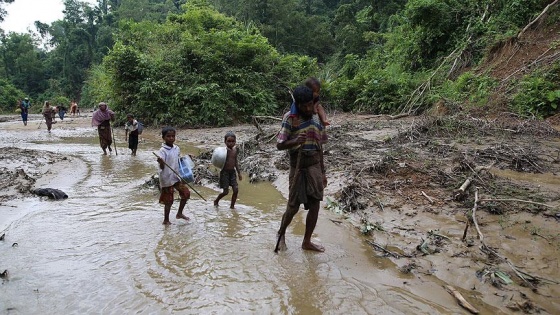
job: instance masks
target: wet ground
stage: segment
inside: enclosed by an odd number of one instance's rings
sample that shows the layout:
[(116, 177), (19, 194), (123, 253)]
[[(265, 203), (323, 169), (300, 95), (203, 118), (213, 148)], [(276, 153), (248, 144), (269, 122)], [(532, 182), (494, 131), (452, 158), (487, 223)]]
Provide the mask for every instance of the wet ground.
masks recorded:
[[(437, 191), (424, 189), (437, 203), (426, 208), (423, 195), (407, 203), (380, 194), (371, 199), (372, 206), (359, 214), (344, 212), (325, 201), (314, 238), (326, 247), (326, 253), (307, 252), (299, 249), (304, 229), (305, 212), (298, 214), (287, 234), (288, 251), (274, 254), (275, 235), (285, 203), (285, 172), (278, 171), (276, 182), (241, 183), (237, 209), (229, 210), (227, 196), (217, 210), (211, 203), (219, 191), (210, 181), (194, 187), (207, 201), (194, 195), (186, 207), (190, 222), (174, 220), (177, 202), (172, 209), (172, 226), (162, 226), (163, 207), (157, 203), (158, 191), (143, 184), (157, 171), (153, 153), (160, 146), (157, 131), (146, 131), (137, 156), (133, 158), (125, 147), (123, 131), (117, 130), (118, 155), (102, 156), (88, 118), (70, 117), (55, 125), (50, 135), (35, 120), (25, 127), (18, 121), (0, 123), (0, 145), (3, 151), (2, 162), (13, 166), (5, 171), (19, 167), (35, 181), (18, 178), (24, 186), (59, 188), (68, 194), (68, 199), (55, 201), (3, 188), (0, 205), (0, 232), (6, 236), (0, 243), (0, 270), (9, 270), (0, 287), (0, 310), (8, 314), (108, 313), (168, 314), (462, 314), (466, 312), (444, 288), (445, 283), (453, 285), (483, 314), (506, 314), (512, 312), (507, 303), (521, 300), (519, 288), (499, 290), (474, 275), (474, 271), (485, 266), (484, 260), (458, 255), (467, 249), (460, 241), (441, 245), (446, 254), (395, 259), (381, 254), (367, 243), (372, 240), (391, 250), (415, 250), (417, 240), (430, 229), (459, 240), (464, 228), (464, 214), (437, 215), (450, 209)], [(509, 223), (525, 220), (527, 228), (535, 227), (551, 244), (541, 248), (541, 238), (523, 231), (522, 224), (493, 224), (501, 218), (485, 214), (479, 220), (488, 239), (503, 235), (513, 235), (515, 239), (499, 238), (507, 248), (522, 245), (527, 251), (513, 257), (515, 264), (529, 265), (542, 276), (556, 278), (558, 274), (558, 240), (550, 228), (557, 227), (556, 219), (534, 215), (528, 224), (524, 212), (508, 215)], [(197, 155), (221, 144), (225, 129), (179, 131), (177, 143), (183, 152)], [(341, 163), (331, 162), (332, 180), (328, 190), (330, 199), (341, 200), (339, 193), (347, 186), (353, 163)], [(548, 284), (540, 287), (541, 296), (527, 292), (545, 314), (559, 311), (558, 285)], [(376, 130), (356, 131), (367, 141), (381, 142), (399, 129), (377, 126)], [(254, 136), (254, 126), (234, 128), (238, 136), (238, 143), (249, 143)], [(363, 222), (379, 225), (367, 237), (359, 231)], [(395, 195), (404, 194), (393, 181)], [(382, 190), (383, 183), (377, 183), (376, 190)], [(378, 204), (385, 206), (381, 214)]]

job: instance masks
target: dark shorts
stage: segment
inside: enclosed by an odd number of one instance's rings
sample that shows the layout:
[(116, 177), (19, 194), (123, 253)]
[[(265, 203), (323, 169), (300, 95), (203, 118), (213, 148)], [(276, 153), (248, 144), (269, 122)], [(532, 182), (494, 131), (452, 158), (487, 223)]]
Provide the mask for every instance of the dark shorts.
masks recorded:
[(181, 182), (176, 182), (173, 186), (165, 187), (161, 188), (161, 192), (159, 200), (159, 203), (164, 204), (172, 204), (174, 200), (174, 190), (178, 190), (181, 200), (186, 200), (190, 198), (190, 192), (188, 188), (185, 184)]
[(234, 188), (234, 189), (238, 188), (237, 175), (236, 171), (234, 170), (223, 170), (220, 172), (219, 187), (223, 189), (228, 189), (229, 187), (230, 186)]
[(130, 132), (128, 143), (129, 144), (128, 147), (129, 149), (134, 150), (138, 148), (139, 138), (138, 133), (136, 133), (132, 132), (131, 134)]

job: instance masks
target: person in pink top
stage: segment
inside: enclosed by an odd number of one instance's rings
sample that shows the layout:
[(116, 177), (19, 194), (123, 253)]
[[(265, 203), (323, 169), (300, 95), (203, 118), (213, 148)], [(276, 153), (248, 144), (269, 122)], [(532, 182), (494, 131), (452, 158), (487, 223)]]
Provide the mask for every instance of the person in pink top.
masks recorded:
[(97, 127), (98, 131), (99, 141), (100, 139), (100, 145), (104, 153), (102, 154), (107, 155), (107, 150), (112, 153), (111, 145), (113, 141), (112, 137), (111, 122), (115, 120), (114, 112), (108, 108), (107, 103), (103, 102), (99, 102), (99, 109), (94, 112), (92, 116), (92, 126)]

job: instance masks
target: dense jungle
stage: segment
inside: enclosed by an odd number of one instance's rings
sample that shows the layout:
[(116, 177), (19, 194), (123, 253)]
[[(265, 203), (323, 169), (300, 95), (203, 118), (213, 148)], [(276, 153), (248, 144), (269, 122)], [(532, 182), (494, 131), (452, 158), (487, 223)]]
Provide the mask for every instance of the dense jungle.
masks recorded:
[[(560, 312), (560, 232), (560, 18), (560, 0), (386, 0), (374, 1), (352, 0), (99, 0), (96, 6), (74, 0), (65, 0), (64, 19), (48, 24), (37, 21), (34, 29), (24, 34), (0, 32), (0, 110), (6, 123), (17, 121), (16, 104), (25, 97), (32, 99), (31, 113), (39, 114), (42, 102), (49, 100), (56, 105), (77, 101), (85, 117), (103, 100), (117, 113), (117, 125), (124, 123), (127, 112), (133, 114), (146, 125), (146, 138), (156, 143), (160, 126), (175, 125), (185, 134), (183, 141), (195, 146), (196, 184), (208, 188), (216, 181), (216, 173), (209, 167), (212, 151), (228, 129), (237, 133), (241, 166), (251, 183), (272, 183), (285, 197), (288, 159), (273, 146), (282, 114), (290, 108), (292, 90), (310, 76), (321, 80), (321, 101), (332, 124), (327, 129), (330, 141), (323, 147), (329, 178), (321, 214), (330, 228), (356, 230), (375, 261), (372, 271), (383, 285), (389, 283), (405, 293), (394, 299), (374, 295), (391, 306), (380, 313), (459, 314), (463, 312), (487, 314), (534, 313), (555, 314)], [(37, 166), (36, 177), (46, 177), (40, 151), (24, 150), (14, 143), (3, 149), (2, 159), (10, 162), (3, 170), (1, 205), (17, 195), (29, 197), (35, 180), (29, 180), (16, 164), (19, 155)], [(77, 138), (70, 130), (86, 127), (89, 121), (74, 118), (55, 126)], [(327, 245), (327, 255), (342, 256), (340, 246), (319, 231)], [(330, 303), (313, 313), (338, 313)], [(375, 307), (362, 306), (357, 313), (376, 314)], [(3, 125), (6, 132), (18, 132), (22, 127)], [(278, 313), (302, 313), (305, 308), (287, 309)], [(50, 152), (44, 159), (57, 160), (56, 152)], [(0, 0), (0, 8), (15, 0)], [(353, 308), (346, 305), (340, 309), (350, 313)], [(399, 276), (381, 274), (392, 270)], [(7, 13), (0, 9), (0, 20)], [(151, 178), (141, 178), (149, 185)]]

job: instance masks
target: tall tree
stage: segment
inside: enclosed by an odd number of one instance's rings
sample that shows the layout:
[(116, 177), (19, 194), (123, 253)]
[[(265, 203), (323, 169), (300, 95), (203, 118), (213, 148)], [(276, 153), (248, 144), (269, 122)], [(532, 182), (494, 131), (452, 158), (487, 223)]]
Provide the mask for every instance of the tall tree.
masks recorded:
[(0, 22), (4, 21), (4, 19), (7, 14), (7, 12), (4, 8), (4, 4), (9, 3), (11, 3), (15, 1), (13, 0), (0, 0)]
[(2, 62), (3, 74), (12, 84), (28, 93), (32, 95), (36, 95), (42, 92), (46, 87), (44, 66), (43, 62), (45, 58), (45, 52), (38, 49), (31, 35), (27, 34), (20, 34), (11, 32), (7, 35), (1, 35), (0, 40), (0, 58)]

